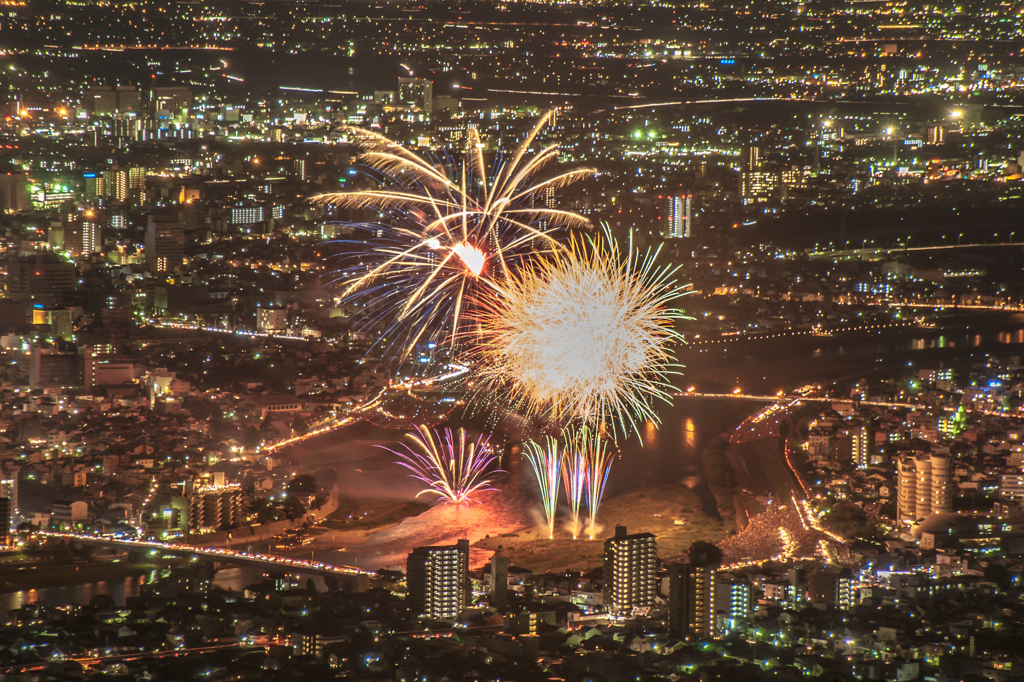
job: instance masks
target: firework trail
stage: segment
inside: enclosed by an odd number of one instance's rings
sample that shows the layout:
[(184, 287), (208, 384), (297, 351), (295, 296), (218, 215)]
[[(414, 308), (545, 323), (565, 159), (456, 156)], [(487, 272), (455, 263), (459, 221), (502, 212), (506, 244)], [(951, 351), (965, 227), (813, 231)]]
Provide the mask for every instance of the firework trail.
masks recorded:
[(674, 281), (675, 269), (655, 266), (658, 251), (634, 252), (631, 243), (624, 253), (605, 228), (604, 238), (572, 239), (566, 248), (539, 257), (495, 285), (492, 294), (480, 298), (473, 352), (479, 375), (490, 389), (502, 389), (514, 404), (546, 417), (554, 423), (576, 422), (595, 426), (614, 424), (611, 434), (635, 432), (645, 420), (659, 421), (654, 406), (657, 401), (669, 402), (672, 375), (679, 372), (671, 346), (682, 338), (675, 329), (676, 320), (687, 319), (673, 304), (687, 292)]
[(597, 528), (597, 515), (611, 468), (614, 455), (609, 449), (607, 441), (601, 436), (598, 430), (583, 427), (577, 437), (578, 448), (582, 452), (586, 462), (586, 481), (585, 485), (586, 503), (589, 517), (587, 531), (592, 541)]
[(537, 176), (558, 159), (558, 144), (547, 145), (531, 156), (528, 151), (550, 119), (550, 113), (541, 118), (519, 146), (488, 169), (476, 129), (468, 129), (465, 155), (460, 163), (434, 163), (371, 131), (349, 129), (362, 149), (361, 161), (381, 175), (381, 189), (319, 195), (312, 201), (356, 209), (374, 209), (395, 225), (372, 224), (378, 235), (369, 252), (354, 254), (337, 270), (342, 300), (360, 299), (368, 304), (367, 322), (389, 321), (394, 335), (390, 345), (400, 345), (402, 359), (422, 339), (452, 342), (458, 335), (469, 294), (493, 280), (501, 280), (539, 252), (561, 248), (550, 232), (566, 228), (590, 226), (582, 216), (545, 205), (551, 192), (594, 173), (589, 169), (577, 169), (542, 180)]
[(570, 528), (573, 539), (577, 539), (580, 528), (580, 510), (585, 492), (587, 464), (584, 453), (575, 450), (567, 449), (562, 459), (561, 470), (566, 498), (570, 511)]
[(488, 442), (489, 437), (480, 436), (475, 443), (467, 441), (464, 429), (458, 428), (454, 435), (451, 429), (435, 430), (419, 425), (414, 432), (407, 433), (402, 443), (403, 451), (384, 448), (398, 457), (398, 463), (411, 471), (413, 476), (429, 486), (417, 494), (433, 493), (448, 503), (458, 504), (473, 501), (470, 496), (480, 491), (493, 490), (490, 477), (504, 471), (495, 468), (497, 458)]
[(556, 439), (549, 436), (543, 446), (533, 441), (526, 443), (523, 456), (529, 461), (534, 472), (540, 489), (541, 499), (549, 532), (549, 539), (553, 539), (554, 526), (557, 510), (559, 486), (560, 481), (559, 476), (563, 458), (563, 454)]

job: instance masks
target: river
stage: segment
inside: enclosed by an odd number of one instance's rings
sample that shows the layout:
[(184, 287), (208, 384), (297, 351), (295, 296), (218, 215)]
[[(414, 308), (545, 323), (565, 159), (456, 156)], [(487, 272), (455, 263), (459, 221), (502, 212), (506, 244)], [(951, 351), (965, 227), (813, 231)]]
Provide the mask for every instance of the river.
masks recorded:
[[(126, 599), (139, 595), (142, 586), (157, 579), (157, 571), (148, 574), (132, 576), (121, 579), (22, 591), (0, 594), (0, 614), (6, 614), (9, 610), (18, 608), (31, 603), (38, 603), (54, 607), (70, 604), (88, 604), (91, 598), (98, 595), (107, 595), (112, 597), (117, 605), (123, 606)], [(246, 586), (258, 583), (262, 580), (262, 570), (254, 567), (229, 567), (217, 572), (212, 583), (215, 587), (236, 592), (242, 592)], [(322, 578), (318, 576), (312, 576), (319, 590), (325, 589)], [(308, 576), (300, 576), (298, 584), (304, 584)]]
[[(727, 387), (738, 385), (751, 392), (790, 389), (809, 382), (825, 384), (838, 379), (881, 371), (890, 372), (907, 366), (951, 362), (965, 355), (995, 351), (1024, 352), (1024, 315), (994, 314), (974, 317), (958, 329), (954, 323), (932, 331), (901, 334), (747, 342), (735, 345), (731, 350), (712, 354), (690, 353), (682, 358), (688, 366), (684, 382)], [(607, 495), (612, 496), (648, 486), (675, 483), (689, 487), (701, 496), (706, 514), (717, 514), (717, 507), (704, 482), (699, 454), (711, 439), (739, 423), (762, 406), (758, 403), (720, 399), (682, 399), (661, 411), (662, 425), (645, 424), (642, 437), (626, 440), (610, 477)], [(304, 466), (313, 469), (330, 467), (349, 472), (342, 482), (343, 494), (366, 494), (391, 497), (412, 497), (418, 488), (377, 445), (393, 440), (397, 433), (360, 424), (343, 430), (307, 441), (291, 452)], [(0, 594), (0, 608), (5, 611), (34, 601), (49, 604), (86, 603), (97, 594), (109, 594), (121, 605), (155, 575), (143, 575), (118, 580)], [(260, 580), (260, 571), (250, 568), (228, 568), (217, 573), (215, 586), (236, 591)], [(347, 563), (360, 563), (355, 555)]]

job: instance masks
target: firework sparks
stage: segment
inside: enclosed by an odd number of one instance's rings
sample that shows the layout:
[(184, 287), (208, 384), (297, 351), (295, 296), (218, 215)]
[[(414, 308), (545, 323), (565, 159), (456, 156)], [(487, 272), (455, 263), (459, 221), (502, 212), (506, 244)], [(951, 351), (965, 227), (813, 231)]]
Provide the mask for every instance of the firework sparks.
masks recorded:
[(399, 458), (398, 463), (427, 485), (417, 496), (431, 493), (448, 503), (459, 504), (473, 501), (471, 496), (480, 491), (493, 490), (490, 477), (503, 471), (495, 468), (497, 458), (488, 442), (489, 437), (481, 436), (475, 443), (467, 440), (465, 432), (461, 427), (455, 433), (450, 429), (434, 430), (421, 425), (416, 427), (416, 431), (406, 434), (402, 447), (404, 451), (387, 449)]
[(557, 440), (548, 436), (544, 446), (532, 441), (526, 443), (523, 456), (528, 460), (535, 474), (539, 486), (542, 504), (549, 532), (549, 539), (553, 539), (553, 534), (558, 502), (559, 478), (563, 455)]
[(372, 209), (393, 220), (397, 226), (373, 225), (379, 235), (368, 253), (354, 255), (349, 265), (339, 268), (338, 281), (343, 283), (341, 297), (349, 300), (361, 296), (372, 304), (366, 318), (373, 323), (388, 318), (401, 339), (403, 358), (423, 336), (449, 341), (457, 338), (468, 295), (477, 287), (505, 277), (538, 252), (561, 248), (550, 232), (563, 228), (588, 226), (586, 218), (548, 206), (537, 198), (594, 173), (589, 169), (577, 169), (541, 181), (537, 176), (558, 159), (558, 144), (547, 145), (532, 157), (528, 152), (551, 117), (545, 114), (515, 150), (488, 170), (476, 130), (468, 130), (466, 150), (462, 162), (453, 166), (432, 162), (373, 132), (351, 129), (363, 151), (361, 161), (381, 175), (382, 189), (320, 195), (312, 200), (349, 208)]
[(585, 493), (587, 465), (585, 454), (579, 451), (567, 451), (562, 459), (561, 469), (566, 498), (570, 512), (570, 529), (573, 539), (577, 539), (580, 528), (580, 510)]
[(589, 517), (587, 531), (592, 541), (597, 528), (597, 515), (611, 468), (614, 455), (609, 449), (606, 441), (597, 430), (583, 427), (578, 434), (576, 441), (585, 459), (586, 465), (586, 482), (585, 487), (587, 508)]
[(502, 386), (511, 394), (512, 402), (538, 413), (547, 413), (553, 421), (575, 421), (595, 425), (611, 423), (626, 433), (648, 420), (658, 421), (653, 404), (658, 400), (668, 402), (672, 387), (668, 379), (677, 371), (671, 344), (682, 339), (674, 327), (676, 320), (687, 318), (671, 305), (686, 292), (674, 282), (674, 269), (655, 266), (657, 251), (640, 254), (629, 247), (624, 254), (607, 232), (604, 239), (573, 239), (567, 247), (534, 260), (495, 286), (493, 294), (481, 298), (475, 352), (481, 375), (492, 386)]

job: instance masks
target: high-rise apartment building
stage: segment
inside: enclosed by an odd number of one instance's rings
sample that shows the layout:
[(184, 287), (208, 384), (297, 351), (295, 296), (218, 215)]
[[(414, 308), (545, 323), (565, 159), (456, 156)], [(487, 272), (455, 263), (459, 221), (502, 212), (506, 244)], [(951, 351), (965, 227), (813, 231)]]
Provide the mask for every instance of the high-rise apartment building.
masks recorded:
[(931, 513), (946, 513), (952, 511), (952, 460), (949, 456), (932, 455), (930, 459), (931, 477)]
[(901, 523), (911, 523), (917, 519), (916, 512), (916, 470), (913, 457), (903, 457), (897, 463), (897, 508), (898, 518)]
[(656, 589), (657, 548), (654, 535), (647, 533), (628, 535), (626, 526), (617, 526), (614, 537), (606, 540), (604, 547), (604, 594), (605, 602), (615, 613), (627, 613), (638, 607), (649, 607), (654, 605)]
[(713, 567), (688, 564), (669, 567), (669, 629), (673, 636), (688, 640), (713, 638), (716, 631), (716, 572)]
[(731, 577), (724, 577), (719, 575), (714, 589), (715, 601), (714, 608), (719, 621), (719, 629), (731, 629), (741, 622), (750, 618), (753, 611), (753, 588), (749, 581)]
[(92, 201), (98, 198), (106, 196), (104, 176), (100, 173), (90, 172), (84, 174), (85, 186), (84, 196), (86, 201)]
[(128, 177), (128, 190), (141, 190), (145, 188), (145, 180), (147, 172), (147, 168), (136, 166), (134, 166), (127, 169)]
[(931, 486), (932, 478), (930, 457), (926, 454), (921, 453), (914, 458), (915, 476), (915, 517), (918, 519), (924, 518), (930, 514), (932, 510), (931, 505), (932, 500), (931, 493)]
[(691, 234), (693, 207), (692, 208), (693, 199), (692, 195), (674, 195), (669, 198), (668, 223), (668, 236), (672, 238), (689, 238)]
[(945, 143), (946, 129), (942, 126), (927, 127), (927, 143), (930, 145), (939, 145)]
[(103, 251), (103, 238), (102, 219), (97, 213), (95, 209), (87, 208), (68, 211), (61, 216), (63, 234), (60, 246), (64, 251), (73, 256), (84, 256)]
[(461, 538), (456, 545), (423, 547), (415, 548), (409, 555), (407, 561), (407, 591), (409, 608), (411, 612), (435, 619), (456, 619), (470, 603), (469, 541)]
[(17, 473), (5, 478), (0, 478), (0, 547), (9, 544), (18, 510), (18, 484)]
[(127, 170), (119, 170), (116, 168), (103, 172), (104, 186), (104, 195), (114, 201), (123, 203), (128, 200), (129, 188), (129, 174)]
[(762, 164), (763, 149), (760, 146), (752, 145), (744, 147), (743, 152), (743, 162), (746, 170), (756, 170), (760, 168)]
[(930, 514), (950, 512), (952, 505), (952, 461), (948, 456), (920, 453), (913, 457), (905, 457), (897, 463), (897, 509), (900, 522), (909, 524)]
[(873, 443), (873, 437), (869, 424), (864, 424), (851, 429), (850, 433), (851, 443), (851, 458), (854, 465), (859, 468), (865, 468), (870, 464), (871, 452), (871, 447)]
[(228, 530), (240, 521), (242, 493), (238, 485), (227, 484), (225, 485), (216, 485), (198, 486), (193, 489), (188, 499), (189, 504), (188, 521), (189, 532), (193, 533), (205, 530)]

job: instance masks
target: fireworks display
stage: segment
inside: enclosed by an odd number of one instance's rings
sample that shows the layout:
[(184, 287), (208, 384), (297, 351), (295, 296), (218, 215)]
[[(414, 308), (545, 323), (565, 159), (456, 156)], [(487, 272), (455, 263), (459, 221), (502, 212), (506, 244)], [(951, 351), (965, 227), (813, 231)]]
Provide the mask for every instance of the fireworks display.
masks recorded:
[(529, 462), (535, 474), (540, 492), (542, 505), (549, 534), (549, 539), (553, 539), (555, 519), (557, 511), (562, 455), (557, 439), (550, 437), (546, 437), (544, 446), (532, 441), (525, 444), (523, 457)]
[(435, 494), (442, 500), (449, 503), (458, 504), (471, 502), (473, 494), (486, 490), (492, 490), (491, 477), (495, 474), (504, 472), (496, 468), (497, 458), (488, 442), (489, 437), (482, 436), (474, 442), (468, 441), (464, 430), (460, 428), (453, 433), (452, 429), (433, 430), (421, 425), (413, 432), (406, 434), (402, 447), (404, 451), (387, 449), (398, 457), (398, 463), (411, 471), (413, 476), (428, 485), (417, 496), (429, 493)]
[[(544, 115), (510, 154), (498, 154), (489, 167), (475, 129), (468, 129), (461, 159), (427, 159), (374, 132), (348, 129), (362, 152), (360, 160), (380, 184), (375, 189), (320, 195), (313, 200), (347, 209), (377, 211), (380, 222), (349, 224), (369, 229), (374, 236), (343, 252), (336, 278), (342, 301), (353, 303), (365, 324), (388, 330), (378, 338), (392, 359), (403, 360), (421, 342), (434, 341), (437, 355), (469, 365), (465, 384), (476, 396), (473, 406), (487, 405), (494, 420), (498, 405), (525, 414), (561, 436), (526, 443), (523, 454), (536, 477), (549, 538), (554, 536), (561, 484), (568, 505), (573, 539), (582, 532), (581, 509), (587, 504), (587, 532), (593, 538), (618, 436), (639, 433), (638, 425), (657, 421), (656, 404), (670, 401), (672, 375), (678, 370), (672, 345), (682, 340), (675, 326), (685, 316), (673, 305), (686, 291), (675, 283), (675, 268), (656, 265), (658, 252), (619, 245), (606, 226), (603, 232), (581, 236), (591, 226), (584, 217), (553, 207), (554, 190), (594, 173), (587, 168), (542, 176), (558, 158), (558, 144), (541, 145), (538, 137), (552, 117)], [(468, 443), (463, 429), (436, 431), (419, 425), (394, 452), (400, 463), (428, 486), (420, 494), (431, 493), (450, 503), (466, 503), (477, 492), (490, 489), (497, 462), (486, 437)]]
[(479, 373), (494, 387), (502, 387), (511, 394), (512, 402), (548, 416), (554, 423), (577, 421), (596, 426), (612, 424), (612, 431), (635, 432), (639, 423), (659, 420), (654, 406), (657, 400), (668, 402), (671, 390), (670, 377), (676, 370), (671, 344), (680, 339), (674, 322), (684, 316), (670, 304), (685, 293), (673, 280), (674, 269), (655, 266), (657, 251), (640, 253), (628, 248), (624, 253), (607, 233), (601, 239), (572, 239), (567, 247), (538, 258), (511, 275), (481, 302), (475, 352)]
[(493, 280), (501, 280), (539, 252), (561, 248), (551, 232), (560, 228), (587, 228), (588, 222), (578, 214), (549, 207), (537, 198), (594, 173), (589, 169), (576, 169), (541, 180), (538, 176), (558, 157), (558, 144), (545, 145), (535, 155), (528, 152), (549, 120), (550, 114), (543, 116), (515, 150), (488, 169), (476, 130), (468, 129), (465, 155), (460, 164), (435, 163), (380, 135), (360, 129), (350, 130), (363, 151), (360, 161), (380, 175), (381, 189), (319, 195), (313, 201), (350, 208), (375, 210), (395, 225), (369, 225), (379, 236), (371, 245), (371, 252), (352, 255), (338, 270), (337, 280), (342, 286), (342, 299), (360, 298), (370, 303), (366, 318), (371, 322), (386, 320), (393, 323), (391, 345), (399, 344), (402, 358), (424, 337), (450, 343), (458, 336), (469, 293)]

